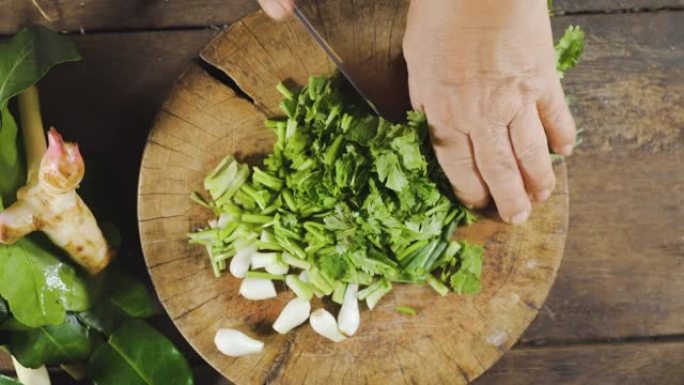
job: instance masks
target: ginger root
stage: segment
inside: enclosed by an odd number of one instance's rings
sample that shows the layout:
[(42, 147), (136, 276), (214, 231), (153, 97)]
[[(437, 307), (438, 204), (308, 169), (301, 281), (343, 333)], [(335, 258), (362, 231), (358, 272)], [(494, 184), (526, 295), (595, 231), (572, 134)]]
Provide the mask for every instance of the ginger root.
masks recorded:
[[(76, 191), (84, 175), (85, 166), (77, 144), (64, 142), (61, 135), (52, 127), (48, 134), (48, 147), (38, 165), (37, 159), (29, 159), (28, 183), (17, 191), (17, 201), (0, 213), (0, 243), (11, 244), (33, 231), (42, 231), (58, 246), (67, 252), (71, 258), (91, 274), (97, 274), (107, 266), (112, 257), (112, 253), (91, 211), (82, 200)], [(38, 124), (40, 131), (33, 127), (23, 126), (25, 143), (36, 142), (36, 140), (27, 140), (27, 131), (32, 130), (33, 139), (38, 135), (42, 135), (42, 125)], [(30, 110), (37, 110), (37, 93), (32, 101), (36, 105)], [(27, 147), (27, 155), (31, 153)]]

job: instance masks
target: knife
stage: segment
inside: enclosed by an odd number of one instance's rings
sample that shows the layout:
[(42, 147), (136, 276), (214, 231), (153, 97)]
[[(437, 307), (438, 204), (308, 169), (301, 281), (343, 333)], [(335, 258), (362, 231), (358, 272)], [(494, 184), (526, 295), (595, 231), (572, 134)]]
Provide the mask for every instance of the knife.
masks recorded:
[(375, 114), (379, 116), (383, 116), (375, 105), (355, 80), (350, 70), (341, 58), (327, 42), (326, 40), (318, 31), (297, 5), (295, 3), (293, 11), (294, 14), (314, 40), (324, 51), (332, 62), (333, 62), (337, 69), (345, 78), (348, 82), (361, 97), (365, 101)]

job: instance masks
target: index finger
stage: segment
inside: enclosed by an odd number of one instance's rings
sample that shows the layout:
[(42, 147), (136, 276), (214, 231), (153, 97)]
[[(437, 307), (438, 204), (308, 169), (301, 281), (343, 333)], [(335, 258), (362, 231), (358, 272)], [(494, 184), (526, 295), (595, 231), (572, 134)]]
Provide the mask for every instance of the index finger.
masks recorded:
[(288, 16), (292, 13), (294, 6), (294, 1), (290, 0), (258, 0), (258, 2), (266, 14), (272, 18), (277, 20), (281, 20)]

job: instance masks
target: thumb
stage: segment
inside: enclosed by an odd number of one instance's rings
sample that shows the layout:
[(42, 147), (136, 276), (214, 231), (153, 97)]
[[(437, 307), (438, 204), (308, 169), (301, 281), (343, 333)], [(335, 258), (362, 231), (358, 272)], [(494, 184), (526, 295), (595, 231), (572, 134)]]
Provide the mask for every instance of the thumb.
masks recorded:
[(294, 4), (294, 0), (257, 0), (264, 11), (264, 12), (274, 19), (279, 20), (283, 19), (289, 15), (293, 10)]

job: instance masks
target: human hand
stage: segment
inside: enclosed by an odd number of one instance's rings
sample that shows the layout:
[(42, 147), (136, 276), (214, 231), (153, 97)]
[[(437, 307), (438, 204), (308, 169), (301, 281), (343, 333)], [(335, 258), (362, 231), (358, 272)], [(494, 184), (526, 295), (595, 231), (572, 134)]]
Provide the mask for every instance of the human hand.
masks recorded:
[(556, 153), (570, 155), (576, 135), (574, 121), (565, 102), (563, 91), (555, 67), (555, 59), (549, 18), (545, 0), (411, 0), (404, 43), (404, 54), (408, 65), (410, 94), (413, 108), (426, 112), (437, 157), (451, 183), (455, 193), (464, 204), (475, 207), (485, 206), (491, 194), (503, 221), (515, 224), (524, 223), (531, 211), (531, 199), (541, 201), (549, 197), (555, 182), (547, 141)]
[(291, 14), (293, 10), (294, 4), (294, 0), (258, 0), (259, 3), (263, 10), (272, 18), (277, 20), (281, 20)]

